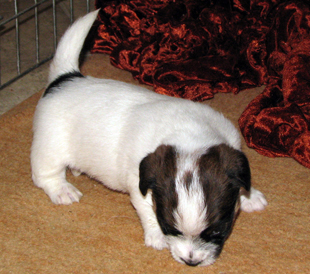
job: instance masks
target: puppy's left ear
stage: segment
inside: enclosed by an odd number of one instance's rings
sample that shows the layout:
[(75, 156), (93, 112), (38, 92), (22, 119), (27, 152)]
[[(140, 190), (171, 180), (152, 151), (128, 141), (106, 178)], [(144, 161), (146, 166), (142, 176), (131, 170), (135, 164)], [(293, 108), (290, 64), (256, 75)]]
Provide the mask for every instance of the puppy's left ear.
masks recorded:
[(251, 185), (251, 173), (249, 163), (247, 158), (244, 153), (238, 150), (234, 150), (234, 151), (231, 155), (232, 158), (229, 159), (229, 163), (227, 165), (227, 174), (229, 178), (233, 180), (237, 187), (243, 187), (246, 191), (250, 191)]

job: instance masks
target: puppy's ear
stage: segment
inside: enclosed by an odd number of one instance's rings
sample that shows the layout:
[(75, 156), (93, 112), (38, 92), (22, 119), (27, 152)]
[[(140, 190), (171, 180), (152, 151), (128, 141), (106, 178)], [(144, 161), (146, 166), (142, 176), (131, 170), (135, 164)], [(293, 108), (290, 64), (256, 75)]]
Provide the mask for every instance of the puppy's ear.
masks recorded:
[(227, 165), (227, 169), (226, 169), (228, 177), (233, 180), (233, 181), (236, 185), (236, 186), (244, 188), (246, 191), (250, 191), (251, 183), (251, 173), (249, 163), (247, 158), (243, 152), (231, 148), (229, 148), (233, 150), (230, 154), (229, 159), (230, 157), (229, 162)]
[(239, 188), (243, 188), (247, 191), (249, 191), (251, 186), (251, 174), (249, 164), (247, 159), (244, 153), (229, 146), (225, 144), (221, 144), (210, 148), (206, 154), (202, 158), (201, 162), (201, 166), (207, 167), (207, 170), (212, 171), (218, 175), (212, 175), (218, 178), (222, 172), (227, 175), (230, 180), (229, 180), (234, 186)]
[(155, 153), (150, 153), (140, 162), (139, 171), (139, 175), (140, 179), (139, 184), (139, 189), (144, 197), (147, 193), (148, 189), (149, 189), (153, 188), (156, 182), (156, 181), (157, 159)]
[(140, 162), (139, 171), (140, 182), (139, 183), (139, 188), (141, 192), (144, 197), (147, 193), (148, 189), (152, 189), (155, 187), (156, 183), (159, 178), (161, 179), (166, 176), (169, 176), (169, 170), (171, 170), (171, 165), (174, 165), (175, 161), (175, 149), (171, 146), (165, 145), (161, 145), (154, 152), (149, 154)]

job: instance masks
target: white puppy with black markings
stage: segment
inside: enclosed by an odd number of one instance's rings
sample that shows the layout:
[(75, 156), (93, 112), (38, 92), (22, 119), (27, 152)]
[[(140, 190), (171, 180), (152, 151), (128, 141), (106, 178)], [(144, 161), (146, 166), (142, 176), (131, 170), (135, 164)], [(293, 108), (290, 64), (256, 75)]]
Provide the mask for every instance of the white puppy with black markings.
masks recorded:
[(34, 119), (34, 135), (31, 153), (32, 176), (35, 184), (43, 189), (55, 204), (69, 204), (79, 201), (83, 193), (66, 181), (66, 167), (71, 168), (76, 173), (85, 173), (99, 181), (111, 189), (129, 193), (133, 204), (141, 220), (145, 235), (145, 244), (158, 249), (169, 248), (174, 258), (178, 261), (192, 266), (212, 264), (219, 255), (226, 240), (230, 233), (241, 202), (241, 209), (248, 212), (263, 209), (267, 203), (262, 193), (251, 187), (249, 165), (247, 159), (240, 149), (240, 138), (237, 130), (223, 115), (204, 104), (157, 94), (144, 88), (116, 81), (83, 76), (79, 70), (78, 60), (85, 39), (99, 11), (95, 11), (76, 21), (67, 31), (61, 40), (50, 68), (49, 85), (37, 106)]

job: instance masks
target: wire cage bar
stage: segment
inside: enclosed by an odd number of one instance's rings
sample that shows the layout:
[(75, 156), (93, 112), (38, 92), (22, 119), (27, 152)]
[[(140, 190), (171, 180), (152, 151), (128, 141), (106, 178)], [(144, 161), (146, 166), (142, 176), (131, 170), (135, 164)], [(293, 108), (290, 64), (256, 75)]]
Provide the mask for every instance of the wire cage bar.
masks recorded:
[(17, 0), (4, 2), (0, 0), (0, 6), (5, 5), (7, 6), (0, 8), (0, 90), (52, 59), (54, 53), (61, 35), (68, 26), (73, 22), (75, 18), (89, 12), (93, 1), (89, 0), (79, 0), (75, 1), (71, 0)]

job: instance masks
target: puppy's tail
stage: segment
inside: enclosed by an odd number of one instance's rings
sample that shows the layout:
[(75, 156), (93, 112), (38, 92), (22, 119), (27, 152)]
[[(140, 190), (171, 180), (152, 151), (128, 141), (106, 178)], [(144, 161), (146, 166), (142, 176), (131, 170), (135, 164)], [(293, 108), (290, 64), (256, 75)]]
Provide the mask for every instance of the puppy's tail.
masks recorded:
[(79, 57), (86, 38), (98, 14), (99, 10), (95, 11), (91, 12), (75, 21), (67, 30), (61, 39), (59, 43), (54, 57), (52, 62), (50, 66), (49, 77), (49, 84), (55, 80), (61, 76), (70, 73), (79, 73)]

